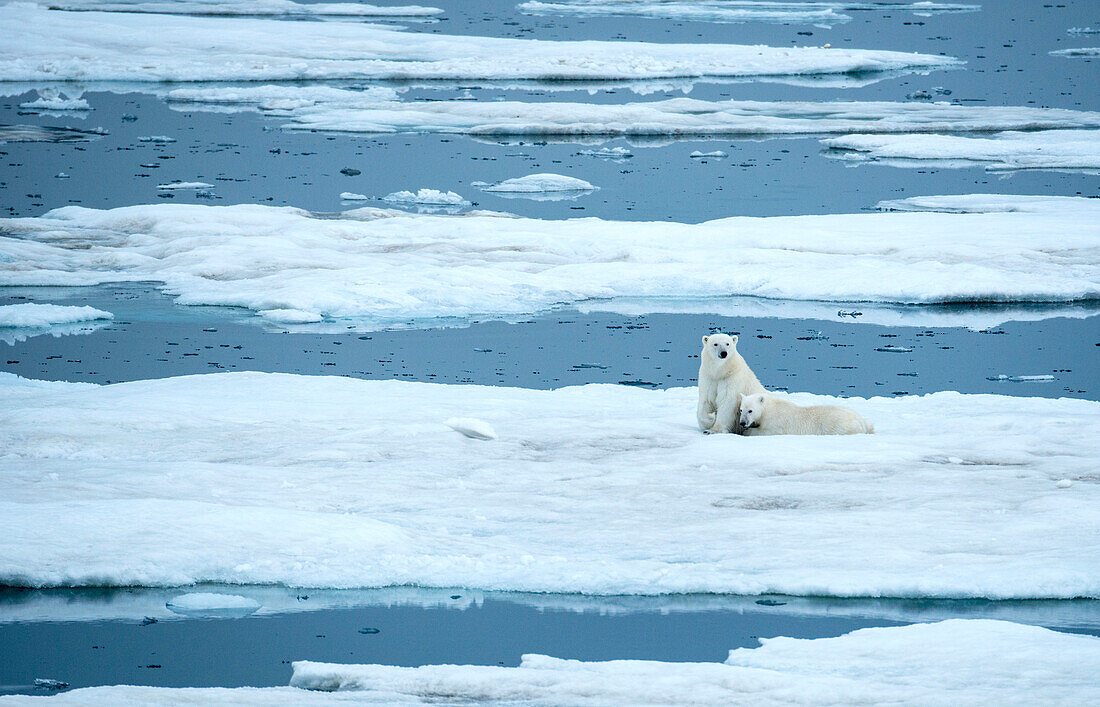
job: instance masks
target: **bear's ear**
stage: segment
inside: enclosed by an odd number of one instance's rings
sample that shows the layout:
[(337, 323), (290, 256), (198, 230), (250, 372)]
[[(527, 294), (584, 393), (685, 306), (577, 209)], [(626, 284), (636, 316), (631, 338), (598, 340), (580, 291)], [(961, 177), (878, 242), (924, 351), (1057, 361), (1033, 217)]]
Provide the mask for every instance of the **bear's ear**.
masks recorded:
[(706, 344), (707, 342), (708, 344), (709, 337), (708, 335), (704, 335), (702, 338), (702, 343)]
[(738, 336), (736, 335), (732, 335), (731, 338), (733, 345), (734, 343), (735, 346), (738, 341)]

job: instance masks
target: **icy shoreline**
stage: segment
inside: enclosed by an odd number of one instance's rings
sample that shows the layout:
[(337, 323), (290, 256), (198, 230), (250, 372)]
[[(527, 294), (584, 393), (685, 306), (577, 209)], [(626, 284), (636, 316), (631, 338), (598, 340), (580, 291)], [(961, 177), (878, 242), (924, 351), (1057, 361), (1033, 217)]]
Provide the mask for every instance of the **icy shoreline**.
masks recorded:
[[(1023, 415), (1018, 397), (952, 394), (842, 401), (876, 424), (876, 435), (851, 438), (702, 436), (694, 424), (695, 389), (648, 391), (625, 386), (591, 385), (551, 391), (233, 372), (99, 386), (36, 382), (0, 375), (0, 582), (25, 586), (178, 586), (201, 582), (325, 587), (460, 586), (494, 590), (612, 594), (715, 593), (1016, 599), (1100, 597), (1100, 568), (1087, 559), (1097, 527), (1092, 461), (1100, 451), (1100, 402), (1029, 398)], [(498, 440), (469, 440), (443, 424), (450, 417), (477, 417), (495, 428)], [(834, 398), (799, 394), (799, 403), (837, 402)]]

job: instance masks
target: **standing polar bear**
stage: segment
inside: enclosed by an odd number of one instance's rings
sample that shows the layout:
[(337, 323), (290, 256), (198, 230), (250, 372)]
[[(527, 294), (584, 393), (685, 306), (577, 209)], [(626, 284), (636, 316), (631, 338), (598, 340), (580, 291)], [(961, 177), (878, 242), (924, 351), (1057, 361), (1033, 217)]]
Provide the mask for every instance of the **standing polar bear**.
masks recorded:
[(736, 348), (738, 337), (719, 333), (701, 337), (703, 345), (698, 379), (699, 397), (697, 416), (700, 429), (705, 432), (722, 433), (737, 432), (743, 395), (766, 393), (764, 388)]
[(828, 435), (874, 433), (873, 426), (853, 410), (839, 406), (825, 405), (803, 407), (771, 395), (759, 393), (745, 396), (741, 400), (740, 422), (744, 435), (780, 435), (785, 434), (808, 435)]

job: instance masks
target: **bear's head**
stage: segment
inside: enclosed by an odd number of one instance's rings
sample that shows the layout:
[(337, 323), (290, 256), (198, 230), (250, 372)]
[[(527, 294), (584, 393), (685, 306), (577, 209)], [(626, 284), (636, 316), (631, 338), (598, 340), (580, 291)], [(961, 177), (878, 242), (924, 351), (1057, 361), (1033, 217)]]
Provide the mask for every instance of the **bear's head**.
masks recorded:
[(765, 398), (764, 394), (754, 394), (752, 395), (743, 395), (741, 399), (740, 418), (740, 425), (743, 429), (747, 429), (759, 426), (765, 407)]
[(716, 360), (720, 363), (727, 359), (732, 353), (736, 353), (736, 345), (738, 338), (736, 335), (731, 336), (723, 333), (716, 333), (702, 337), (703, 348), (702, 355)]

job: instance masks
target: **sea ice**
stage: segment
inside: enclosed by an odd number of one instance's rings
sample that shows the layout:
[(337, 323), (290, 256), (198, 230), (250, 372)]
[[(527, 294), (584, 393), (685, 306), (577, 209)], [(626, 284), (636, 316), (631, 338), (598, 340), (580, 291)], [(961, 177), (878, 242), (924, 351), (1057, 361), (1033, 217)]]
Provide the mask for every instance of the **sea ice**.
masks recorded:
[(688, 156), (694, 159), (703, 159), (707, 158), (720, 159), (724, 158), (728, 156), (726, 152), (718, 150), (708, 152), (694, 151)]
[[(12, 585), (174, 586), (205, 582), (324, 587), (409, 585), (596, 594), (718, 593), (1018, 599), (1100, 597), (1100, 563), (1090, 545), (1100, 528), (1100, 489), (1091, 479), (1100, 449), (1100, 402), (1030, 398), (1022, 416), (1019, 398), (946, 392), (917, 397), (854, 399), (792, 394), (799, 404), (844, 403), (875, 424), (877, 434), (846, 437), (746, 437), (699, 434), (694, 422), (695, 389), (645, 390), (627, 386), (589, 385), (552, 391), (257, 373), (226, 373), (93, 386), (35, 382), (0, 374), (0, 583)], [(473, 444), (440, 424), (449, 417), (476, 417), (500, 433), (492, 443)], [(1060, 479), (1080, 481), (1068, 489), (1056, 488)]]
[(415, 33), (354, 22), (301, 22), (289, 33), (284, 22), (272, 19), (151, 16), (131, 13), (59, 12), (19, 3), (0, 6), (0, 26), (19, 27), (20, 31), (0, 34), (0, 81), (214, 81), (221, 80), (244, 81), (326, 79), (524, 79), (547, 80), (635, 79), (821, 74), (948, 68), (961, 64), (951, 57), (898, 52), (831, 48), (590, 41), (552, 41)]
[(371, 199), (366, 195), (350, 192), (342, 192), (340, 195), (340, 199), (348, 201), (365, 201)]
[(598, 189), (587, 181), (572, 177), (550, 173), (540, 173), (505, 180), (497, 184), (483, 187), (483, 191), (494, 192), (519, 193), (560, 192), (592, 191)]
[(321, 3), (299, 3), (288, 0), (189, 0), (159, 1), (129, 0), (114, 2), (99, 0), (48, 0), (37, 3), (57, 10), (189, 15), (232, 16), (295, 16), (387, 18), (425, 18), (443, 14), (443, 9), (413, 5), (405, 6), (381, 6), (355, 2)]
[(821, 140), (823, 145), (836, 150), (851, 151), (840, 154), (846, 159), (886, 161), (893, 165), (925, 167), (931, 164), (946, 166), (972, 166), (977, 162), (992, 170), (1061, 169), (1100, 170), (1100, 130), (1049, 130), (1038, 132), (1005, 132), (989, 137), (969, 137), (950, 135), (909, 134), (901, 135), (850, 135)]
[(1100, 218), (1100, 199), (1082, 199), (1075, 197), (1003, 194), (967, 194), (961, 195), (923, 196), (877, 202), (877, 208), (884, 211), (926, 211), (948, 213), (1045, 213), (1055, 216), (1068, 210), (1090, 211)]
[(91, 110), (91, 107), (85, 98), (69, 98), (61, 96), (40, 96), (37, 100), (21, 103), (20, 102), (19, 107), (25, 109), (34, 109), (54, 111), (86, 111)]
[(174, 182), (172, 183), (157, 185), (157, 189), (162, 190), (200, 189), (213, 187), (215, 185), (203, 182)]
[(253, 599), (238, 595), (207, 592), (197, 592), (175, 596), (166, 603), (166, 608), (175, 613), (187, 616), (198, 617), (243, 617), (251, 614), (260, 608), (260, 604)]
[(381, 198), (385, 202), (395, 203), (453, 206), (469, 206), (471, 203), (455, 192), (449, 191), (444, 192), (428, 188), (420, 188), (415, 193), (406, 190), (395, 192)]
[(276, 323), (285, 324), (301, 324), (314, 323), (322, 321), (323, 317), (317, 313), (295, 309), (272, 309), (259, 311), (258, 314), (266, 320)]
[(1072, 48), (1048, 52), (1051, 55), (1071, 58), (1084, 57), (1095, 57), (1100, 56), (1100, 47), (1091, 47), (1087, 48)]
[(620, 146), (604, 148), (589, 150), (581, 150), (579, 154), (588, 156), (592, 156), (617, 161), (621, 161), (634, 157), (633, 152), (627, 148)]
[(684, 98), (614, 104), (564, 102), (472, 101), (401, 102), (393, 92), (270, 86), (246, 88), (213, 87), (174, 89), (167, 94), (168, 101), (193, 109), (196, 105), (254, 109), (289, 120), (287, 127), (308, 130), (357, 132), (434, 132), (495, 136), (528, 135), (567, 137), (685, 137), (742, 135), (806, 135), (862, 133), (875, 134), (1100, 128), (1100, 113), (1048, 108), (955, 105), (947, 103), (879, 102), (707, 101)]
[(114, 314), (88, 306), (64, 306), (49, 304), (24, 303), (0, 306), (0, 328), (11, 327), (48, 327), (53, 325), (87, 321), (92, 320), (113, 319)]
[(28, 125), (0, 125), (0, 143), (9, 142), (43, 142), (62, 143), (92, 141), (105, 135), (109, 132), (101, 127), (93, 130), (83, 130), (50, 126)]
[(182, 304), (236, 306), (256, 310), (297, 309), (328, 317), (356, 317), (364, 327), (429, 318), (508, 318), (571, 305), (626, 298), (647, 301), (658, 311), (669, 298), (715, 300), (732, 296), (840, 302), (941, 303), (964, 302), (1074, 302), (1100, 299), (1100, 258), (1096, 253), (1100, 224), (1093, 199), (1066, 199), (1058, 211), (966, 214), (926, 213), (875, 213), (785, 217), (737, 217), (697, 224), (604, 221), (595, 218), (553, 221), (481, 215), (427, 216), (371, 208), (320, 216), (295, 208), (242, 205), (223, 207), (164, 204), (99, 211), (71, 205), (38, 218), (0, 219), (0, 285), (84, 285), (128, 281), (157, 281)]
[(980, 5), (930, 2), (772, 2), (765, 0), (559, 0), (550, 3), (534, 0), (518, 4), (519, 11), (534, 15), (627, 16), (688, 21), (729, 22), (761, 22), (828, 25), (851, 21), (848, 11), (908, 11), (921, 16), (941, 13), (974, 12), (980, 10)]

